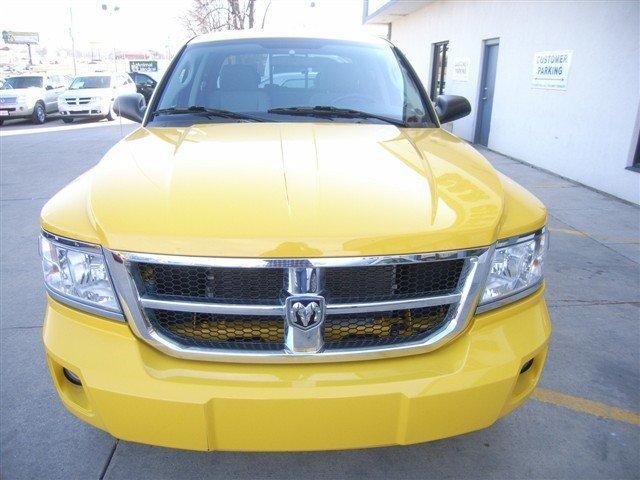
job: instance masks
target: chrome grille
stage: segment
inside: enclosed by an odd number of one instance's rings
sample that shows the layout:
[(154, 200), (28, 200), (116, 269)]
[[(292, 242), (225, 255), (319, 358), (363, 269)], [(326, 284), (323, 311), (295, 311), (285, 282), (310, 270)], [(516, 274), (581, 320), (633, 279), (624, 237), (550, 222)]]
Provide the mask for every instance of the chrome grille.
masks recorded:
[[(138, 263), (133, 265), (133, 272), (139, 279), (139, 291), (144, 295), (162, 298), (184, 299), (244, 304), (280, 304), (286, 289), (286, 268), (226, 268)], [(337, 267), (325, 269), (321, 294), (330, 302), (342, 302), (349, 303), (412, 298), (451, 293), (457, 289), (465, 259), (454, 259), (403, 265), (356, 267)]]
[(64, 99), (66, 104), (71, 105), (86, 105), (90, 103), (91, 99), (91, 97), (69, 97)]
[[(110, 271), (130, 325), (136, 334), (162, 351), (178, 357), (224, 361), (259, 362), (356, 360), (409, 354), (428, 351), (448, 341), (464, 329), (477, 303), (493, 248), (414, 255), (380, 257), (291, 259), (243, 259), (169, 256), (106, 251)], [(302, 297), (321, 300), (322, 320), (311, 329), (291, 321), (290, 310), (295, 301)]]

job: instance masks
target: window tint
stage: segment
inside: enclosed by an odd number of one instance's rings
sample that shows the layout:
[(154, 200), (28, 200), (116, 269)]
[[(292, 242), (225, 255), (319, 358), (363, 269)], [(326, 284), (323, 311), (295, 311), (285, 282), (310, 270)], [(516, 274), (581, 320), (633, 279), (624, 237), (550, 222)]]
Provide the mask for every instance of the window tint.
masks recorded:
[(111, 76), (81, 76), (75, 78), (71, 84), (69, 88), (70, 90), (83, 89), (88, 89), (109, 88), (111, 85)]
[(154, 81), (148, 75), (137, 73), (135, 73), (131, 75), (133, 75), (133, 79), (136, 84), (141, 85), (152, 83)]
[(10, 77), (6, 79), (4, 85), (3, 83), (2, 89), (9, 90), (7, 89), (30, 88), (43, 88), (43, 77), (37, 76), (26, 76), (24, 77)]
[[(282, 116), (267, 112), (273, 108), (325, 106), (358, 110), (402, 121), (429, 123), (428, 113), (418, 88), (390, 46), (337, 40), (281, 39), (243, 40), (189, 45), (179, 59), (160, 95), (157, 109), (196, 106), (229, 110), (240, 113), (259, 113), (267, 120), (284, 121)], [(299, 117), (288, 121), (305, 121)]]
[(303, 74), (296, 78), (289, 78), (282, 81), (279, 85), (289, 88), (313, 88), (315, 84), (314, 80), (315, 76), (311, 76)]

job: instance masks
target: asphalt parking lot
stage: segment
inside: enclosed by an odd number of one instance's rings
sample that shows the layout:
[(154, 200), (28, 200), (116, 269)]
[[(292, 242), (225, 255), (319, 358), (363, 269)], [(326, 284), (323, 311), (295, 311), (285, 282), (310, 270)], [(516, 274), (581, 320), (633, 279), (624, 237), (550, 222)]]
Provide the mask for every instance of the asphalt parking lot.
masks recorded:
[(112, 144), (136, 127), (132, 123), (102, 122), (66, 125), (54, 118), (42, 126), (11, 122), (0, 128), (0, 402), (0, 477), (5, 479), (40, 478), (116, 479), (161, 478), (639, 478), (640, 474), (640, 212), (638, 208), (488, 151), (483, 151), (497, 168), (523, 185), (544, 200), (550, 212), (551, 249), (547, 265), (547, 298), (555, 327), (547, 363), (539, 388), (524, 406), (486, 430), (428, 444), (351, 451), (294, 453), (197, 453), (153, 447), (120, 441), (74, 418), (59, 402), (46, 369), (40, 336), (45, 302), (36, 244), (40, 208), (57, 190), (96, 163)]

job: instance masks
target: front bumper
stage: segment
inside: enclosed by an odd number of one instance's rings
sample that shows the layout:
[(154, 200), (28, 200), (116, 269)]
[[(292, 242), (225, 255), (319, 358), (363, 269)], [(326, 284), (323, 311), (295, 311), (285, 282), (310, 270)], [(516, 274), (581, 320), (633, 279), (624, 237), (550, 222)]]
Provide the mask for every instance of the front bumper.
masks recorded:
[[(65, 406), (78, 417), (124, 440), (185, 449), (210, 450), (276, 451), (342, 449), (417, 443), (460, 434), (487, 427), (522, 403), (534, 389), (544, 365), (551, 328), (542, 290), (514, 304), (477, 316), (467, 331), (451, 343), (431, 353), (406, 357), (355, 362), (310, 364), (232, 364), (183, 360), (167, 356), (134, 337), (127, 325), (73, 310), (49, 298), (43, 334), (48, 364), (57, 390)], [(63, 366), (81, 378), (83, 386), (76, 386), (64, 377)], [(532, 358), (534, 364), (522, 374), (521, 369)]]
[(58, 112), (62, 117), (75, 118), (106, 117), (110, 110), (110, 101), (105, 102), (92, 102), (82, 105), (69, 105), (63, 102), (59, 102), (58, 107)]
[(0, 120), (5, 120), (19, 118), (27, 118), (32, 116), (35, 104), (17, 103), (15, 104), (3, 104), (0, 108)]

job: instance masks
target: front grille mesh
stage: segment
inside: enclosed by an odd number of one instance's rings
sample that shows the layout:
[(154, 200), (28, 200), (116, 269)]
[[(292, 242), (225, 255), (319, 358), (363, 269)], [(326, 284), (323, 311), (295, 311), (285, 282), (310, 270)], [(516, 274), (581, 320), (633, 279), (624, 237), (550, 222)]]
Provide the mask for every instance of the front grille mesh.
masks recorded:
[(406, 343), (423, 339), (440, 328), (445, 322), (449, 305), (387, 312), (344, 315), (331, 315), (326, 318), (324, 324), (325, 331), (324, 336), (326, 349), (363, 348)]
[(215, 268), (169, 265), (144, 264), (140, 263), (138, 269), (144, 294), (156, 297), (180, 298), (181, 299), (214, 301), (222, 303), (255, 304), (278, 304), (284, 288), (284, 270), (275, 268), (252, 269), (232, 268)]
[(348, 267), (334, 268), (327, 270), (324, 291), (324, 296), (328, 302), (352, 303), (367, 301), (381, 301), (447, 294), (453, 292), (457, 288), (464, 263), (463, 259), (450, 260), (389, 266)]
[[(194, 313), (162, 310), (148, 310), (147, 314), (159, 332), (186, 347), (247, 350), (282, 350), (284, 343), (284, 319), (278, 316), (250, 316)], [(365, 314), (335, 315), (328, 315), (324, 322), (325, 349), (364, 348), (410, 342), (424, 338), (442, 326), (446, 319), (449, 305)]]
[(284, 345), (284, 323), (282, 318), (278, 317), (213, 314), (196, 313), (161, 310), (148, 310), (147, 315), (159, 333), (186, 347), (196, 347), (218, 349), (256, 350), (281, 350)]

